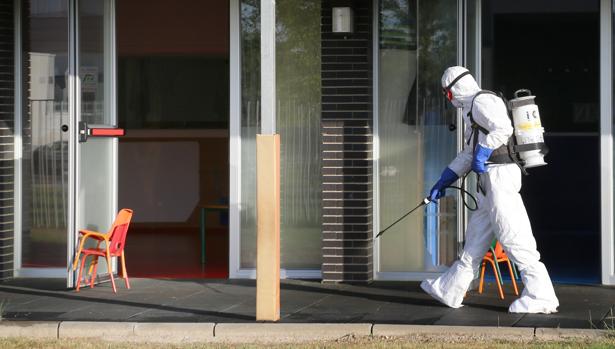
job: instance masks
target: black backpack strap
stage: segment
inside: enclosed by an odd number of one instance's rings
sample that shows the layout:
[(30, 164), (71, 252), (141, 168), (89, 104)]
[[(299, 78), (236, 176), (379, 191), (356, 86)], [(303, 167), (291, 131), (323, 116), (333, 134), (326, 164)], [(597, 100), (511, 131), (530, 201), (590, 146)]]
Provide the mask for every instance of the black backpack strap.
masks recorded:
[(485, 90), (480, 90), (473, 98), (471, 104), (470, 109), (467, 115), (470, 120), (472, 129), (472, 133), (470, 138), (467, 142), (468, 146), (471, 139), (473, 143), (472, 148), (475, 148), (478, 141), (479, 131), (486, 135), (490, 133), (488, 130), (480, 125), (474, 120), (473, 115), (473, 108), (474, 102), (477, 97), (482, 94), (491, 94), (497, 96), (497, 94), (491, 91)]

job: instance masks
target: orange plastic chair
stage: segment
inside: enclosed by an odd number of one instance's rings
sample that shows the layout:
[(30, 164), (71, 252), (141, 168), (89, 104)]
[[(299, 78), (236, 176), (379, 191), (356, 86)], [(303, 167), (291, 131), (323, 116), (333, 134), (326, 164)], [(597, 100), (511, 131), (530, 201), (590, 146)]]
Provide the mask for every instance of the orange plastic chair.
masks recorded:
[(494, 247), (493, 245), (483, 258), (481, 269), (479, 289), (479, 294), (482, 294), (483, 290), (484, 282), (484, 275), (487, 262), (490, 263), (493, 269), (496, 280), (497, 285), (500, 298), (504, 300), (504, 295), (502, 287), (502, 281), (498, 265), (501, 262), (507, 262), (512, 282), (515, 295), (519, 295), (517, 286), (516, 281), (516, 274), (513, 269), (513, 267), (508, 257), (500, 244), (497, 240)]
[[(131, 209), (122, 209), (118, 214), (110, 230), (105, 234), (87, 230), (80, 230), (79, 233), (81, 235), (79, 248), (74, 258), (73, 270), (76, 270), (79, 257), (83, 254), (77, 280), (76, 291), (79, 291), (82, 277), (82, 273), (87, 256), (93, 256), (88, 273), (91, 274), (90, 287), (93, 288), (96, 275), (97, 266), (99, 257), (105, 257), (107, 262), (108, 270), (112, 285), (113, 291), (117, 293), (116, 287), (111, 266), (111, 257), (121, 257), (122, 277), (125, 281), (128, 290), (130, 286), (126, 269), (125, 256), (124, 249), (127, 232), (133, 213)], [(84, 244), (89, 239), (93, 239), (97, 241), (96, 248), (84, 248)], [(102, 248), (100, 246), (103, 241), (106, 247)]]

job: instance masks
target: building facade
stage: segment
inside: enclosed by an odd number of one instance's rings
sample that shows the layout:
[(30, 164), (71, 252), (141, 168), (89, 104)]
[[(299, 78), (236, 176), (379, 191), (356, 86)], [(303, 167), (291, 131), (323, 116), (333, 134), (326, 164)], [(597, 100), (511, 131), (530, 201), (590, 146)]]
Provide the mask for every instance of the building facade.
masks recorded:
[[(460, 111), (447, 108), (441, 93), (440, 77), (446, 66), (465, 65), (487, 89), (503, 90), (509, 97), (516, 88), (532, 88), (540, 105), (553, 161), (527, 178), (523, 194), (547, 267), (557, 269), (555, 280), (569, 281), (586, 272), (567, 267), (558, 252), (575, 243), (579, 248), (574, 265), (591, 258), (591, 277), (579, 282), (615, 284), (615, 238), (613, 220), (613, 122), (612, 35), (613, 4), (608, 1), (567, 1), (556, 11), (545, 1), (508, 5), (486, 0), (353, 0), (289, 0), (276, 3), (276, 129), (281, 138), (281, 175), (280, 192), (282, 277), (320, 279), (324, 282), (370, 282), (374, 280), (418, 280), (441, 273), (458, 257), (469, 213), (457, 191), (399, 222), (378, 240), (373, 237), (419, 203), (456, 153), (462, 148)], [(106, 230), (120, 207), (131, 207), (136, 211), (128, 241), (128, 270), (138, 269), (137, 275), (152, 276), (255, 278), (256, 248), (256, 137), (261, 127), (260, 3), (256, 0), (228, 0), (213, 2), (186, 0), (172, 10), (165, 1), (119, 0), (13, 0), (0, 3), (0, 234), (0, 277), (62, 277), (70, 288), (76, 280), (71, 266), (79, 229)], [(585, 22), (590, 29), (583, 57), (563, 54), (544, 62), (538, 59), (523, 61), (528, 55), (516, 42), (534, 42), (537, 57), (574, 43), (581, 45), (584, 38), (566, 37), (560, 43), (526, 33), (520, 37), (512, 29), (520, 21), (539, 29), (546, 21), (568, 27)], [(352, 25), (348, 31), (334, 32), (333, 8), (349, 8)], [(574, 175), (562, 154), (581, 150), (582, 174)], [(126, 131), (121, 137), (97, 136), (95, 129)], [(586, 175), (589, 190), (569, 183)], [(187, 270), (184, 274), (163, 269), (159, 262)], [(572, 96), (564, 109), (554, 108), (567, 93)], [(571, 188), (559, 190), (562, 177)], [(147, 259), (152, 251), (159, 253), (156, 261)]]

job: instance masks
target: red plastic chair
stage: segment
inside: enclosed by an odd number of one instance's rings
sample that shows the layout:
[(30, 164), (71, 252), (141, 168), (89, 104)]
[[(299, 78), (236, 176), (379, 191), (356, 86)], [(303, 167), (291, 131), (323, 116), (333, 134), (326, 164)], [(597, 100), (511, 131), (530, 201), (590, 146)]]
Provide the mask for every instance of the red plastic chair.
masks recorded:
[[(126, 269), (125, 256), (124, 249), (126, 236), (133, 213), (132, 209), (122, 209), (118, 214), (109, 232), (105, 234), (93, 231), (83, 230), (78, 231), (81, 235), (79, 248), (74, 259), (73, 270), (76, 270), (79, 257), (83, 254), (77, 280), (76, 291), (79, 292), (82, 274), (87, 256), (93, 256), (89, 269), (89, 274), (91, 274), (90, 287), (93, 288), (96, 275), (97, 266), (99, 257), (105, 257), (113, 290), (116, 294), (117, 292), (111, 265), (111, 257), (121, 257), (122, 276), (125, 280), (126, 286), (130, 290), (130, 286)], [(84, 244), (89, 239), (93, 239), (97, 241), (96, 248), (84, 248)], [(104, 248), (99, 245), (104, 242), (105, 244)]]
[(500, 244), (497, 240), (494, 247), (493, 245), (483, 258), (481, 269), (479, 289), (479, 294), (482, 294), (483, 290), (484, 282), (484, 275), (487, 262), (490, 263), (493, 269), (496, 280), (497, 285), (500, 298), (504, 300), (504, 295), (502, 287), (502, 280), (498, 265), (501, 262), (506, 262), (508, 266), (515, 294), (515, 295), (519, 295), (517, 286), (516, 281), (516, 274), (510, 261), (508, 257)]

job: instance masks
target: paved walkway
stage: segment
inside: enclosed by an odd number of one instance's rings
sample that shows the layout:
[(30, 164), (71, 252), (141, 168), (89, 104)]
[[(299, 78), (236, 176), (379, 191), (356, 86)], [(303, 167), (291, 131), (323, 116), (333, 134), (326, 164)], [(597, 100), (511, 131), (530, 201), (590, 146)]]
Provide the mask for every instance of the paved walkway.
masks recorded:
[[(615, 308), (615, 287), (555, 285), (561, 304), (557, 315), (507, 314), (507, 307), (514, 298), (510, 288), (506, 288), (506, 301), (498, 299), (494, 284), (488, 285), (484, 294), (469, 292), (464, 308), (450, 309), (433, 300), (421, 290), (416, 282), (376, 282), (368, 286), (322, 284), (317, 281), (284, 280), (281, 286), (281, 323), (343, 323), (515, 327), (552, 328), (576, 328), (581, 329), (613, 327)], [(118, 282), (118, 293), (114, 295), (107, 282), (92, 289), (86, 288), (77, 293), (72, 290), (66, 290), (62, 280), (22, 279), (0, 283), (0, 299), (4, 301), (3, 318), (8, 320), (137, 322), (216, 323), (254, 323), (255, 307), (255, 283), (251, 280), (183, 280), (131, 279), (132, 290), (125, 289), (123, 282)]]

